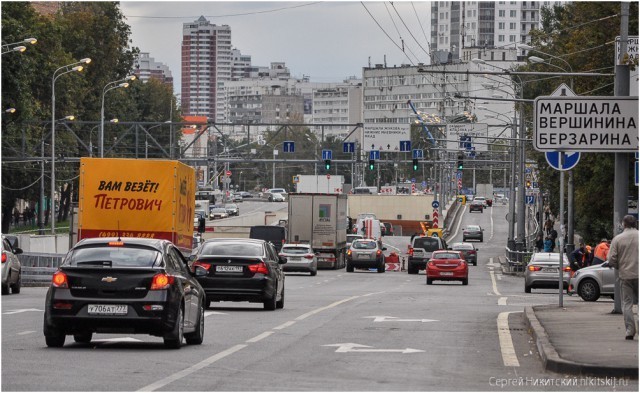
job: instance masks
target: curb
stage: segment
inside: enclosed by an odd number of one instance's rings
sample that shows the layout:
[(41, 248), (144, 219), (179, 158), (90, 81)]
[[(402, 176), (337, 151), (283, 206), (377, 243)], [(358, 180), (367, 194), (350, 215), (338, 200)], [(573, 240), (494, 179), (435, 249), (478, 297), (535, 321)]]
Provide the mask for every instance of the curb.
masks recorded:
[(522, 277), (524, 276), (524, 272), (518, 272), (510, 271), (510, 270), (507, 265), (506, 258), (507, 257), (502, 256), (498, 256), (498, 260), (501, 266), (502, 273), (503, 275), (516, 276)]
[(565, 373), (581, 375), (588, 375), (606, 377), (621, 377), (633, 379), (638, 379), (638, 367), (609, 367), (605, 365), (598, 365), (581, 363), (575, 362), (561, 358), (552, 344), (546, 331), (535, 315), (535, 311), (531, 305), (525, 308), (525, 321), (526, 325), (532, 333), (545, 370), (552, 371), (558, 373)]

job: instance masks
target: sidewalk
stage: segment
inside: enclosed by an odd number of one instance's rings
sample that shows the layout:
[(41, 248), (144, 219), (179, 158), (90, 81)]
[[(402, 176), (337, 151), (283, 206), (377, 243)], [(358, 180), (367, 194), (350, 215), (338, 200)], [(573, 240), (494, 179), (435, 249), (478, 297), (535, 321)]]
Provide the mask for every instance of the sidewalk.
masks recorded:
[(529, 306), (525, 308), (525, 320), (533, 335), (545, 369), (553, 372), (608, 377), (623, 377), (638, 379), (639, 343), (637, 334), (633, 341), (625, 340), (625, 330), (622, 314), (611, 314), (613, 302), (600, 301), (590, 302), (568, 303), (562, 309), (557, 305)]

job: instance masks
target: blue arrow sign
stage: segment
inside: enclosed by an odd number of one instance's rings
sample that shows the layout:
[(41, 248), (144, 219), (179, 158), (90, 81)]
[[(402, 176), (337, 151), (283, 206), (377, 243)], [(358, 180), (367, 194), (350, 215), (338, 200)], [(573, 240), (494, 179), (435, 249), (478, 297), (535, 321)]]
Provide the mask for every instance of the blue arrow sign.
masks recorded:
[(439, 206), (439, 202), (436, 200), (435, 199), (432, 203), (432, 208), (437, 209)]
[(371, 150), (369, 155), (369, 159), (372, 160), (379, 160), (380, 158), (380, 151), (378, 150)]
[(324, 150), (323, 148), (322, 153), (322, 159), (325, 160), (331, 160), (332, 158), (332, 150)]
[(421, 149), (413, 149), (412, 152), (412, 158), (415, 159), (422, 159), (423, 157), (423, 150)]
[(640, 172), (639, 169), (639, 161), (635, 161), (635, 166), (634, 164), (635, 172), (635, 185), (637, 186), (640, 184), (639, 179)]
[(401, 141), (399, 142), (400, 152), (407, 152), (411, 151), (411, 141), (407, 140), (403, 141)]
[(456, 174), (456, 179), (458, 180), (462, 179), (462, 173), (461, 171), (457, 171)]
[(465, 135), (461, 135), (460, 138), (460, 149), (471, 150), (472, 145), (471, 140), (471, 136)]
[(355, 151), (355, 142), (344, 142), (343, 145), (343, 153), (354, 153)]
[(283, 144), (283, 152), (288, 153), (293, 153), (295, 150), (295, 145), (294, 141), (284, 141)]
[[(552, 152), (546, 152), (545, 155), (546, 160), (551, 167), (557, 170), (564, 171), (569, 170), (575, 167), (578, 163), (580, 159), (580, 152), (562, 152), (554, 151)], [(565, 155), (564, 156), (564, 161), (561, 165), (561, 154)]]
[(534, 205), (535, 203), (535, 196), (533, 195), (525, 195), (526, 199), (525, 203), (529, 205)]

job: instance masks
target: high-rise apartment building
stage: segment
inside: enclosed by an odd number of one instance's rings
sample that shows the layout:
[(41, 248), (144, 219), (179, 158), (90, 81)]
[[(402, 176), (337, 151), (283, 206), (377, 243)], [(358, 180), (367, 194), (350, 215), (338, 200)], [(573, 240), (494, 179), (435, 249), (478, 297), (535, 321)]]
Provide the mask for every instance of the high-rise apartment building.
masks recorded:
[(220, 87), (225, 81), (230, 81), (232, 77), (233, 55), (231, 43), (231, 28), (227, 25), (219, 26), (211, 23), (202, 15), (198, 20), (183, 24), (182, 56), (182, 71), (181, 75), (182, 81), (181, 96), (182, 110), (184, 115), (194, 115), (207, 116), (210, 121), (221, 121), (225, 105)]
[(541, 7), (549, 7), (565, 3), (565, 1), (433, 1), (431, 7), (431, 50), (435, 56), (432, 63), (446, 62), (446, 54), (450, 53), (453, 59), (458, 59), (463, 48), (469, 48), (480, 47), (489, 49), (496, 48), (515, 48), (516, 43), (530, 43), (529, 31), (539, 28), (541, 22), (540, 11)]
[(163, 83), (170, 85), (173, 90), (173, 78), (168, 66), (160, 62), (156, 62), (154, 58), (150, 56), (149, 52), (140, 52), (134, 62), (134, 73), (142, 82), (146, 82), (150, 79), (156, 79)]

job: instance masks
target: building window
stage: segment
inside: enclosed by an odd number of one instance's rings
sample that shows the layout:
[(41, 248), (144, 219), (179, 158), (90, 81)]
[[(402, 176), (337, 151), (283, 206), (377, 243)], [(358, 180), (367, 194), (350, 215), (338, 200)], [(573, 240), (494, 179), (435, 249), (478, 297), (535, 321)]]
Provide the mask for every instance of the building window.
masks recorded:
[(503, 35), (499, 35), (498, 37), (498, 41), (500, 42), (504, 42), (505, 40), (505, 36)]
[(509, 42), (516, 42), (516, 36), (514, 35), (510, 35), (509, 38)]
[(510, 25), (510, 30), (515, 30), (516, 28), (516, 24), (515, 22), (511, 22)]
[(498, 25), (498, 29), (500, 30), (504, 30), (505, 28), (505, 23), (503, 22), (499, 22)]
[(505, 10), (499, 10), (499, 17), (505, 17)]

